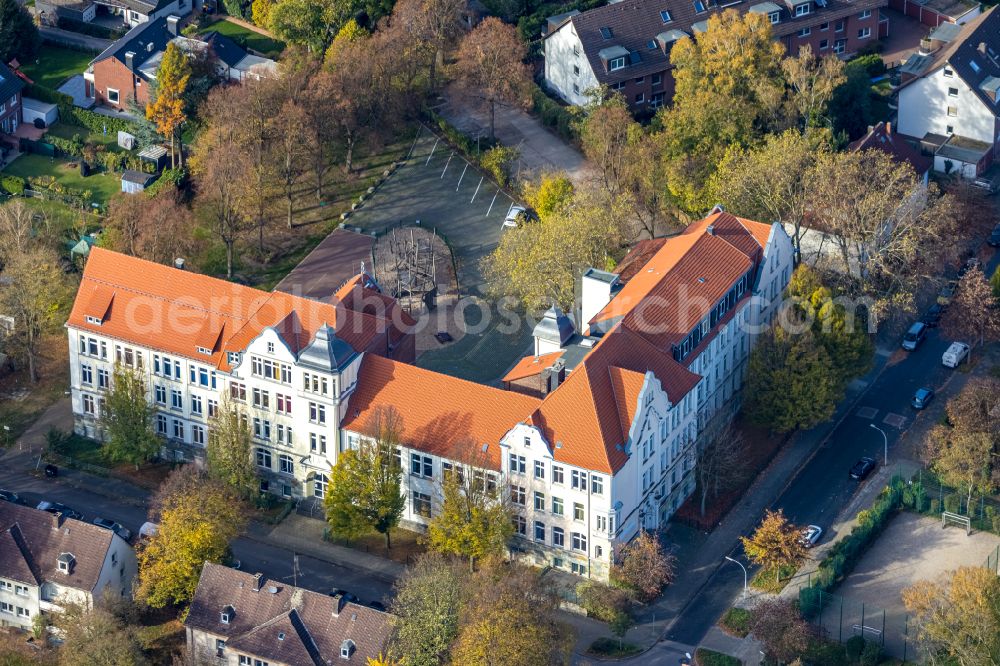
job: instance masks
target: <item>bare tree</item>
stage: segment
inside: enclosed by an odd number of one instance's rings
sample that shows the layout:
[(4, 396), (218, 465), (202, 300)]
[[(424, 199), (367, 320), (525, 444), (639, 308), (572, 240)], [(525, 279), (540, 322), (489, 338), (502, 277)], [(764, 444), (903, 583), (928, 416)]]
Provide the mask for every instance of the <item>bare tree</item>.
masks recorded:
[(306, 152), (303, 143), (302, 128), (308, 125), (308, 117), (301, 105), (290, 99), (282, 106), (281, 113), (274, 119), (275, 129), (275, 137), (272, 156), (285, 203), (286, 228), (291, 229), (293, 225), (294, 195), (294, 186), (303, 172), (302, 163)]
[(399, 0), (394, 7), (390, 24), (395, 28), (405, 31), (415, 40), (427, 64), (430, 90), (435, 89), (437, 71), (444, 63), (444, 49), (462, 33), (461, 11), (465, 8), (464, 0)]
[(790, 103), (801, 121), (803, 130), (811, 126), (827, 126), (831, 123), (823, 115), (835, 89), (846, 80), (843, 62), (834, 55), (819, 57), (815, 56), (810, 45), (805, 45), (799, 51), (798, 56), (785, 58), (782, 62), (782, 69), (791, 91)]
[(956, 294), (942, 322), (944, 330), (953, 337), (969, 341), (972, 348), (1000, 339), (1000, 310), (989, 283), (980, 267), (973, 267), (963, 276), (958, 285)]
[(705, 514), (707, 501), (710, 494), (715, 498), (732, 487), (742, 479), (744, 471), (741, 463), (747, 447), (743, 434), (730, 424), (701, 449), (695, 470), (698, 476), (698, 483), (700, 491), (700, 511), (703, 518)]

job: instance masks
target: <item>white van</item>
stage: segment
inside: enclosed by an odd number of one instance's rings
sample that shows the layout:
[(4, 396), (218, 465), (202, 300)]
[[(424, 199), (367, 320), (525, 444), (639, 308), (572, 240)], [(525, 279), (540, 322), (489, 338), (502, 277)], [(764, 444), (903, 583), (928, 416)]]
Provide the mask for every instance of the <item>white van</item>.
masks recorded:
[(951, 368), (955, 368), (963, 362), (969, 356), (970, 347), (968, 344), (960, 342), (953, 342), (945, 352), (942, 357), (942, 364), (947, 367)]

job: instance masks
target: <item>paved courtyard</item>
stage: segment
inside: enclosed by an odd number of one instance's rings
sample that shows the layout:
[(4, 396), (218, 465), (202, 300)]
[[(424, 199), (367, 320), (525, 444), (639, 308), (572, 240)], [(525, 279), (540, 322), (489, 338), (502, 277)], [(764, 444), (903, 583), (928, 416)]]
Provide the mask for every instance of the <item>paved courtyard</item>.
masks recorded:
[(962, 566), (982, 566), (1000, 545), (1000, 537), (986, 532), (973, 532), (969, 537), (963, 528), (953, 526), (943, 529), (939, 520), (904, 512), (896, 516), (868, 552), (864, 555), (852, 574), (835, 590), (834, 600), (823, 614), (822, 627), (832, 639), (845, 639), (860, 632), (863, 625), (866, 639), (874, 639), (884, 628), (886, 653), (902, 658), (912, 659), (915, 654), (913, 626), (908, 626), (907, 615), (901, 599), (901, 591), (917, 581), (938, 579), (944, 573)]

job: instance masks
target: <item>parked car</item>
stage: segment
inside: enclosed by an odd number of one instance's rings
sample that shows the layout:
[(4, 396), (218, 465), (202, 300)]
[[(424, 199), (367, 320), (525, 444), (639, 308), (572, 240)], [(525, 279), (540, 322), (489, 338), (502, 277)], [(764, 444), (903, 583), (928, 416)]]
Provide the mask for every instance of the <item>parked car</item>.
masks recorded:
[(802, 529), (799, 541), (806, 548), (810, 548), (820, 540), (823, 532), (822, 528), (816, 525), (809, 525)]
[(993, 229), (987, 242), (990, 246), (995, 247), (1000, 247), (1000, 223), (998, 223)]
[(44, 469), (44, 473), (46, 477), (54, 477), (58, 476), (58, 466), (51, 464), (46, 464)]
[(111, 520), (99, 517), (97, 517), (91, 522), (95, 525), (112, 531), (127, 542), (131, 540), (132, 535), (131, 531), (126, 528), (119, 523)]
[(964, 275), (974, 268), (979, 268), (977, 269), (982, 270), (982, 264), (978, 258), (973, 257), (969, 259), (960, 267), (958, 275), (959, 275), (959, 278), (964, 277)]
[(915, 322), (904, 335), (903, 340), (901, 345), (904, 350), (911, 351), (915, 351), (924, 339), (926, 334), (926, 325), (922, 322)]
[(932, 388), (925, 387), (917, 389), (911, 401), (912, 407), (918, 410), (926, 408), (933, 398), (935, 394)]
[(860, 481), (867, 477), (875, 468), (877, 466), (877, 462), (874, 458), (868, 457), (863, 457), (855, 463), (850, 470), (849, 474), (852, 479)]
[(937, 327), (939, 324), (945, 309), (941, 304), (935, 303), (928, 310), (922, 319), (922, 323), (929, 328)]
[(957, 281), (952, 280), (944, 285), (939, 292), (937, 299), (938, 303), (945, 306), (949, 305), (954, 295), (957, 288)]
[(159, 525), (152, 522), (146, 522), (141, 525), (138, 534), (140, 539), (148, 539), (156, 535), (158, 532)]
[(7, 501), (13, 503), (20, 503), (20, 499), (18, 495), (11, 491), (0, 489), (0, 500)]
[(942, 364), (947, 367), (951, 368), (955, 368), (963, 362), (969, 355), (970, 347), (968, 344), (961, 342), (953, 342), (944, 353), (942, 356)]
[(342, 596), (346, 602), (355, 603), (359, 603), (359, 598), (355, 595), (342, 589), (334, 588), (329, 594), (329, 596), (334, 597), (338, 595)]
[(64, 518), (70, 518), (78, 520), (82, 520), (82, 514), (65, 505), (58, 502), (41, 501), (36, 507), (36, 509), (55, 514), (56, 513), (61, 513)]
[(529, 219), (529, 215), (527, 209), (521, 206), (513, 205), (509, 210), (503, 222), (502, 226), (505, 228), (515, 228), (520, 226)]
[(385, 612), (386, 608), (381, 602), (377, 601), (372, 601), (369, 605), (370, 608), (380, 611)]

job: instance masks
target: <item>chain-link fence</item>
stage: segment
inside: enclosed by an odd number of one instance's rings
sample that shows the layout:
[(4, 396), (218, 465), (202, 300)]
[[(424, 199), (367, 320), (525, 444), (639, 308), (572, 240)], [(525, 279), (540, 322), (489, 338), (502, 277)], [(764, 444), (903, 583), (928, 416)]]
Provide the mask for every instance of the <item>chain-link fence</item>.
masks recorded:
[(807, 582), (799, 590), (799, 602), (802, 615), (817, 627), (821, 634), (829, 640), (845, 643), (853, 637), (862, 637), (867, 641), (880, 643), (885, 653), (905, 661), (920, 662), (909, 617), (905, 612), (895, 612), (878, 606), (842, 596), (825, 592), (818, 588), (810, 587)]

